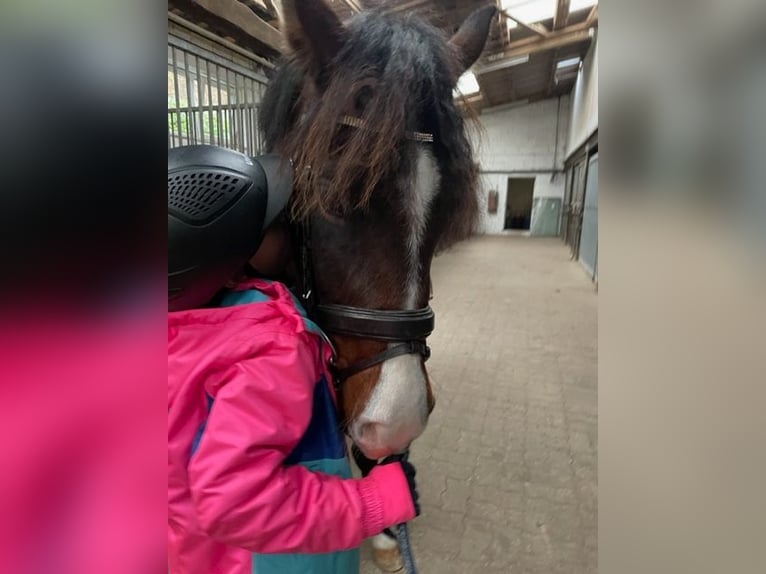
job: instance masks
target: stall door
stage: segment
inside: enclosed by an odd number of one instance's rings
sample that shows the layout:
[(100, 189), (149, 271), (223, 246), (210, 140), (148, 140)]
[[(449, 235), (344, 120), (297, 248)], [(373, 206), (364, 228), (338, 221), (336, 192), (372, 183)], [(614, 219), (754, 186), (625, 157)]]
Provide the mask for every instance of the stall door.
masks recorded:
[(579, 249), (579, 260), (593, 278), (595, 278), (597, 266), (598, 232), (598, 153), (589, 160), (582, 217), (582, 228)]
[(582, 224), (583, 202), (585, 185), (586, 169), (586, 161), (583, 157), (583, 159), (574, 164), (572, 178), (572, 190), (568, 214), (566, 241), (570, 247), (572, 259), (578, 259)]

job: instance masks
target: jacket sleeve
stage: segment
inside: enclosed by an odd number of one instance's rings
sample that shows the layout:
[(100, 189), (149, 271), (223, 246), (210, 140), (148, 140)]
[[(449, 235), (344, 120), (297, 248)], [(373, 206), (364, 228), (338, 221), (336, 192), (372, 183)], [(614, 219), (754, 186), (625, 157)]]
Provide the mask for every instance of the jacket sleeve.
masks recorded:
[(259, 553), (303, 552), (312, 554), (356, 548), (363, 539), (378, 533), (388, 526), (411, 519), (415, 514), (405, 476), (399, 464), (382, 466), (365, 479), (347, 479), (311, 471), (300, 465), (285, 466), (284, 461), (297, 445), (309, 425), (312, 411), (313, 389), (320, 375), (317, 370), (316, 343), (308, 339), (312, 335), (275, 333), (262, 341), (255, 358), (235, 364), (225, 375), (225, 382), (218, 390), (198, 448), (189, 463), (190, 486), (199, 524), (209, 535), (225, 543)]

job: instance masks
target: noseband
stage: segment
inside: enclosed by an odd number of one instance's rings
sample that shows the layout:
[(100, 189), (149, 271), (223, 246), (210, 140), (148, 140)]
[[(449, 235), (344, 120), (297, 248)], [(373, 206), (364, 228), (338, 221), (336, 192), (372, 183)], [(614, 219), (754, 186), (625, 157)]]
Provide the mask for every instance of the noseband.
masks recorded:
[(324, 331), (333, 334), (391, 343), (384, 351), (354, 363), (345, 368), (333, 367), (336, 388), (353, 376), (395, 357), (412, 354), (421, 355), (425, 362), (430, 356), (430, 350), (425, 341), (434, 329), (435, 316), (430, 306), (412, 310), (382, 310), (356, 307), (336, 304), (322, 304), (317, 299), (313, 275), (310, 222), (308, 218), (304, 224), (297, 226), (300, 251), (299, 290), (301, 298), (309, 314)]

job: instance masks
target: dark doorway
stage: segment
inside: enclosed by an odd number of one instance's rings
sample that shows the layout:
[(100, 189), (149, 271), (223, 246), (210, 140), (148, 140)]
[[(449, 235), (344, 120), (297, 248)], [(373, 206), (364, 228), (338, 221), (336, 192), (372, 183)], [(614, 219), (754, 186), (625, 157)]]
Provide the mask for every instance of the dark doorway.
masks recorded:
[(504, 229), (521, 230), (530, 230), (530, 225), (533, 201), (533, 195), (535, 178), (508, 178), (508, 185)]

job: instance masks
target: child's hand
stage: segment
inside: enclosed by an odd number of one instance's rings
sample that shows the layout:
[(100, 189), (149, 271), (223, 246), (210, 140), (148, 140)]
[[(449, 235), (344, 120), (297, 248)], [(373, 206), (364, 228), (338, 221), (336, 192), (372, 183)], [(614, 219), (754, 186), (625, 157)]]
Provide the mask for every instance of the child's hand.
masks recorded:
[(407, 480), (416, 514), (416, 516), (420, 516), (419, 496), (415, 479), (416, 475), (416, 468), (408, 461), (408, 452), (403, 455), (397, 455), (391, 456), (382, 461), (380, 464), (400, 463), (402, 469)]
[(353, 457), (357, 465), (361, 471), (363, 477), (367, 476), (379, 465), (383, 465), (395, 463), (399, 463), (406, 478), (409, 488), (416, 514), (416, 517), (420, 515), (419, 497), (416, 484), (416, 468), (408, 461), (408, 453), (390, 456), (379, 463), (374, 460), (368, 459), (355, 444), (352, 444), (351, 451)]

